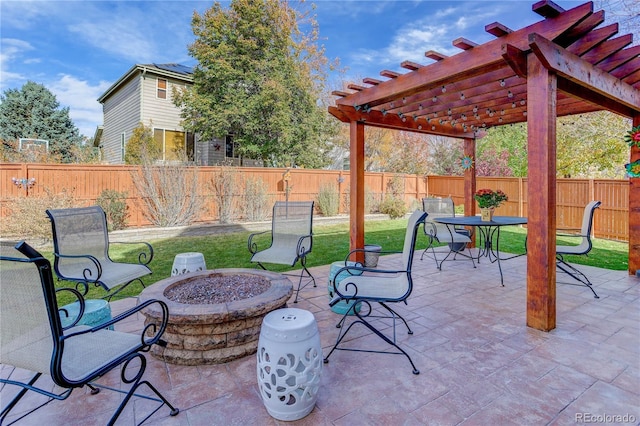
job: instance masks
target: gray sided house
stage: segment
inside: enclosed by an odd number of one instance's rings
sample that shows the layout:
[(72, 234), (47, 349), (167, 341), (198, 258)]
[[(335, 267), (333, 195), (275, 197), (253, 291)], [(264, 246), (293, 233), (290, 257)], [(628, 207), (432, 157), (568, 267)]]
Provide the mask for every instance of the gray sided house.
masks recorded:
[(230, 160), (239, 165), (241, 161), (234, 159), (233, 144), (230, 137), (208, 141), (199, 141), (197, 135), (184, 131), (181, 125), (180, 109), (175, 106), (172, 99), (173, 88), (182, 89), (190, 87), (193, 82), (193, 68), (178, 64), (136, 64), (97, 99), (103, 106), (103, 125), (98, 127), (94, 139), (94, 145), (100, 147), (103, 161), (112, 164), (123, 164), (128, 141), (136, 127), (141, 123), (152, 128), (154, 137), (163, 148), (163, 161), (173, 161), (178, 159), (180, 153), (185, 154), (188, 159), (198, 165), (215, 165)]

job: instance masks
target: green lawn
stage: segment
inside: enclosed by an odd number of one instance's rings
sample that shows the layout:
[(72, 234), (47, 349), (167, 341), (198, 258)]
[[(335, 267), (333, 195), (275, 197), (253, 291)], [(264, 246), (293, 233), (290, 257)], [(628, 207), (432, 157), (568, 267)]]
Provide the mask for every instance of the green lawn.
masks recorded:
[[(249, 262), (250, 256), (247, 247), (248, 232), (195, 237), (178, 237), (149, 241), (154, 249), (154, 257), (150, 265), (153, 275), (144, 279), (147, 284), (170, 276), (172, 264), (176, 254), (186, 252), (200, 252), (204, 255), (208, 269), (230, 267), (255, 267)], [(333, 225), (314, 225), (313, 252), (308, 256), (307, 265), (310, 267), (330, 264), (335, 261), (344, 259), (349, 249), (348, 223)], [(566, 257), (569, 262), (589, 265), (616, 270), (626, 270), (628, 266), (628, 243), (623, 243), (596, 239), (589, 257), (582, 256)], [(366, 243), (381, 245), (385, 251), (401, 251), (402, 247), (407, 220), (377, 220), (366, 223)], [(524, 252), (524, 243), (527, 229), (516, 227), (501, 228), (500, 250), (505, 252), (520, 253)], [(134, 260), (138, 254), (126, 252), (123, 247), (114, 250), (111, 255), (114, 260)], [(122, 292), (122, 297), (136, 295), (140, 292), (141, 286), (133, 284)], [(427, 240), (420, 228), (417, 248), (425, 248)], [(89, 294), (88, 298), (97, 298), (104, 294), (101, 290), (93, 289)], [(284, 266), (270, 264), (270, 269), (277, 271), (284, 271), (292, 269)], [(263, 243), (261, 247), (266, 247), (270, 237), (267, 233), (257, 240)], [(51, 252), (42, 252), (47, 258), (52, 259)], [(293, 269), (299, 269), (298, 264)]]

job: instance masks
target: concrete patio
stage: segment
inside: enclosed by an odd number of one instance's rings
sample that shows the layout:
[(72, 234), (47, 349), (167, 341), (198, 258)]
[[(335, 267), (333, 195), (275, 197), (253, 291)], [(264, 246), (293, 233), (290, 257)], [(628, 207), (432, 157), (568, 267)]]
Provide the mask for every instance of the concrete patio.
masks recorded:
[[(525, 323), (526, 299), (526, 258), (521, 257), (502, 262), (505, 286), (501, 288), (497, 264), (490, 264), (484, 258), (475, 270), (469, 261), (447, 261), (439, 272), (432, 259), (420, 260), (417, 252), (413, 274), (415, 287), (408, 304), (399, 308), (409, 321), (415, 334), (409, 336), (400, 328), (399, 338), (421, 373), (413, 376), (409, 362), (403, 356), (337, 351), (323, 367), (321, 385), (315, 409), (304, 419), (294, 422), (278, 422), (266, 412), (257, 389), (255, 355), (221, 365), (181, 366), (167, 364), (149, 355), (146, 376), (181, 412), (177, 417), (169, 417), (166, 407), (156, 413), (144, 424), (159, 425), (274, 425), (278, 424), (323, 425), (566, 425), (579, 423), (638, 424), (640, 419), (640, 280), (626, 272), (583, 267), (601, 298), (596, 300), (586, 287), (558, 283), (557, 291), (557, 329), (547, 333), (528, 328)], [(120, 397), (118, 393), (103, 391), (95, 396), (80, 388), (67, 400), (48, 404), (18, 424), (79, 425), (106, 424)], [(311, 268), (319, 287), (302, 289), (300, 303), (288, 305), (313, 312), (319, 327), (323, 349), (327, 354), (339, 331), (334, 327), (340, 317), (329, 309), (327, 287), (329, 266)], [(139, 398), (127, 407), (117, 424), (128, 425), (141, 420), (152, 408), (149, 402)], [(362, 329), (353, 343), (365, 347), (381, 347), (380, 339)], [(136, 300), (132, 298), (112, 303), (115, 314), (135, 304)], [(399, 259), (396, 255), (380, 258), (380, 266), (393, 267)], [(119, 385), (118, 371), (101, 379), (103, 383)], [(0, 375), (25, 373), (1, 365)], [(22, 405), (42, 402), (42, 398), (30, 395)], [(139, 319), (126, 324), (126, 328), (137, 329), (143, 321)], [(4, 388), (0, 395), (4, 403), (10, 389)], [(559, 274), (558, 281), (570, 281)]]

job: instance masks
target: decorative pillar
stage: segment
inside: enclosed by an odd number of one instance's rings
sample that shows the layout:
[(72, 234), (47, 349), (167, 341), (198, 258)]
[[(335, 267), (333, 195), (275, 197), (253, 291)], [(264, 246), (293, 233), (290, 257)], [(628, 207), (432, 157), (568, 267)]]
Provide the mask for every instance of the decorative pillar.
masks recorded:
[(550, 331), (556, 327), (556, 268), (555, 264), (556, 226), (556, 114), (557, 79), (555, 73), (550, 72), (534, 54), (529, 54), (527, 64), (527, 108), (528, 150), (528, 237), (527, 260), (527, 326), (544, 331)]
[[(630, 275), (636, 275), (640, 269), (640, 178), (632, 178), (629, 178), (629, 227), (628, 231), (629, 239), (629, 250), (628, 270)], [(634, 145), (630, 150), (630, 163), (635, 161), (640, 160), (640, 147)], [(640, 126), (640, 114), (633, 116), (633, 127)]]
[[(364, 248), (364, 236), (365, 232), (364, 225), (365, 208), (364, 203), (365, 198), (364, 165), (364, 124), (361, 122), (351, 121), (350, 124), (350, 246), (351, 250), (358, 248), (360, 249)], [(353, 261), (364, 262), (364, 254), (360, 252)]]

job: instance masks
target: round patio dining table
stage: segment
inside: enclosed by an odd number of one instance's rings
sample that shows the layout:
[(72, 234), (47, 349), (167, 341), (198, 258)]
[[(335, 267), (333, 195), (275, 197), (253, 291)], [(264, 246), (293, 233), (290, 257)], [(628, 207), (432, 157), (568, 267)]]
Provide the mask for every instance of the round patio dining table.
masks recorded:
[[(506, 260), (521, 256), (527, 253), (519, 254), (504, 258), (500, 258), (499, 248), (500, 232), (500, 228), (504, 226), (511, 226), (527, 224), (527, 218), (514, 216), (493, 216), (492, 220), (488, 221), (481, 220), (481, 216), (457, 216), (453, 217), (440, 217), (433, 220), (446, 225), (471, 226), (476, 227), (479, 231), (482, 245), (478, 247), (478, 256), (477, 260), (480, 264), (480, 257), (487, 257), (491, 263), (497, 262), (500, 274), (501, 281), (501, 285), (504, 286), (502, 270), (500, 260)], [(493, 243), (495, 239), (495, 250)]]

